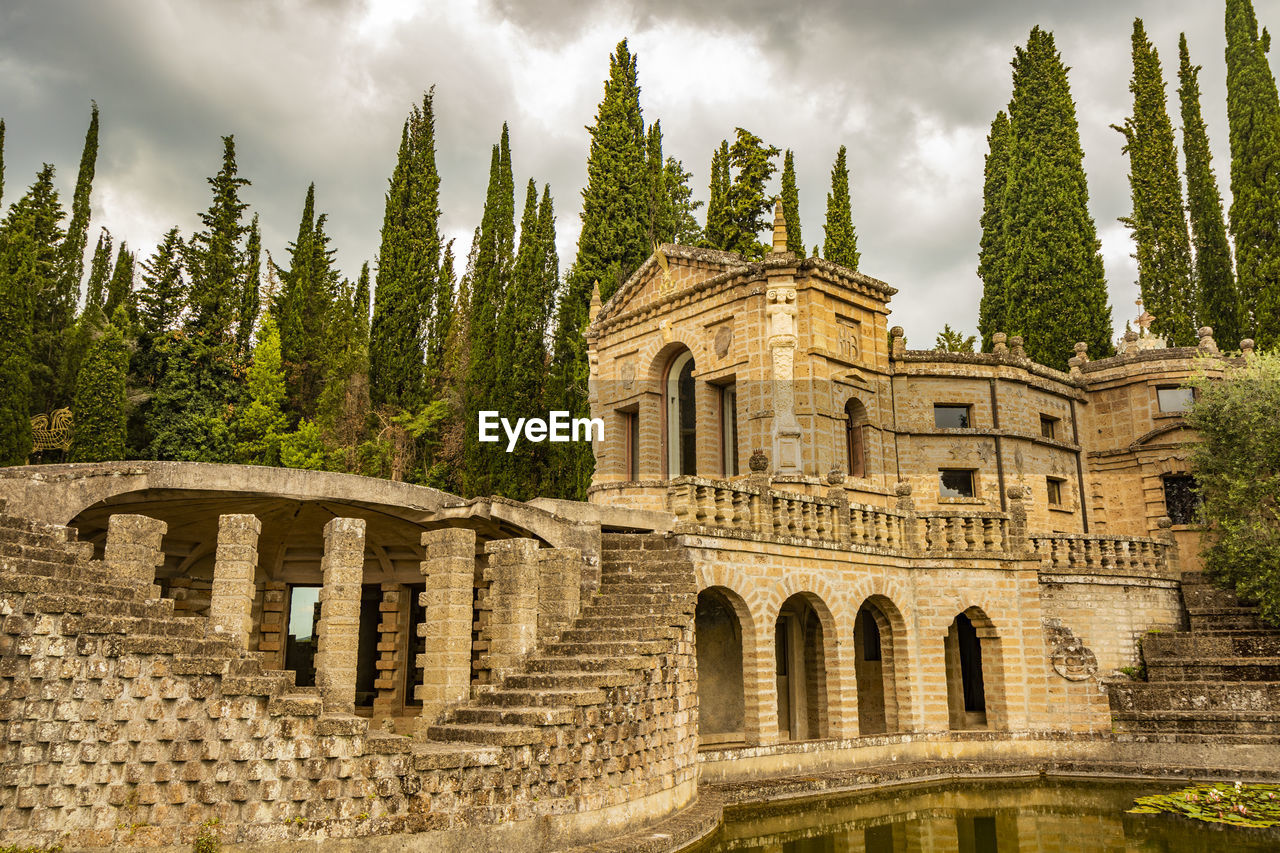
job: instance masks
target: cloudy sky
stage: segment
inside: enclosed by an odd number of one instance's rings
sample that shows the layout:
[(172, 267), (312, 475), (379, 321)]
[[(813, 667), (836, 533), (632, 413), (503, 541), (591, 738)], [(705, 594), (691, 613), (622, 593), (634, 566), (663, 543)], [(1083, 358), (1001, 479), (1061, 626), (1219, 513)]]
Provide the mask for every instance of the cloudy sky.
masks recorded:
[[(1222, 0), (816, 0), (796, 9), (776, 0), (602, 1), (451, 0), (447, 3), (400, 0), (82, 0), (7, 0), (0, 9), (0, 116), (7, 120), (4, 203), (16, 200), (44, 160), (56, 164), (64, 201), (70, 197), (91, 98), (101, 107), (101, 144), (93, 201), (93, 220), (146, 254), (172, 224), (192, 232), (209, 200), (205, 177), (218, 170), (222, 134), (235, 133), (241, 173), (254, 183), (243, 195), (262, 216), (265, 244), (279, 261), (296, 228), (306, 185), (315, 180), (318, 207), (328, 212), (339, 264), (348, 276), (376, 257), (385, 191), (406, 112), (434, 84), (445, 229), (464, 257), (481, 212), (490, 152), (504, 120), (510, 124), (517, 187), (531, 176), (552, 186), (559, 217), (560, 255), (566, 268), (575, 253), (588, 135), (612, 48), (624, 36), (638, 55), (644, 119), (662, 121), (667, 148), (693, 172), (696, 195), (705, 199), (711, 150), (739, 125), (796, 154), (805, 241), (819, 243), (831, 163), (840, 144), (849, 146), (853, 207), (864, 271), (898, 287), (891, 322), (902, 324), (914, 345), (928, 345), (945, 321), (973, 331), (981, 286), (975, 274), (985, 138), (991, 119), (1009, 101), (1011, 53), (1036, 23), (1052, 30), (1069, 67), (1117, 327), (1137, 312), (1131, 242), (1116, 218), (1130, 211), (1126, 161), (1114, 129), (1129, 114), (1130, 38), (1133, 17), (1143, 17), (1165, 64), (1166, 80), (1176, 75), (1178, 33), (1186, 30), (1201, 79), (1219, 181), (1226, 195), (1228, 171)], [(1280, 1), (1255, 0), (1261, 22), (1280, 27)], [(1176, 121), (1176, 79), (1168, 88)]]

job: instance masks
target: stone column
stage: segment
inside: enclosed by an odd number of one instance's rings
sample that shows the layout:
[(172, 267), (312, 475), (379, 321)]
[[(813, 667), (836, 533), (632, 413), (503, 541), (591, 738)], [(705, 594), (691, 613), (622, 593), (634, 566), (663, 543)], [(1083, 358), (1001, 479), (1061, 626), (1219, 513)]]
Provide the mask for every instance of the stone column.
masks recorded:
[(1167, 516), (1161, 516), (1157, 521), (1158, 532), (1157, 538), (1165, 544), (1168, 568), (1170, 577), (1178, 578), (1181, 576), (1181, 563), (1179, 546), (1172, 529), (1172, 519)]
[(796, 333), (797, 295), (794, 282), (789, 277), (770, 284), (767, 294), (768, 345), (771, 357), (771, 375), (773, 391), (773, 456), (776, 472), (793, 474), (802, 472), (801, 429), (795, 414), (795, 389), (794, 360), (798, 337)]
[(537, 641), (539, 645), (549, 641), (568, 628), (578, 613), (580, 604), (581, 577), (584, 562), (580, 551), (571, 549), (544, 549), (536, 552), (539, 574), (538, 584), (537, 619)]
[(118, 514), (110, 517), (103, 561), (118, 574), (139, 584), (154, 585), (156, 569), (165, 561), (161, 543), (168, 527), (165, 522), (140, 515)]
[(350, 518), (334, 518), (324, 527), (325, 551), (322, 563), (323, 588), (320, 593), (321, 611), (315, 660), (316, 684), (321, 693), (324, 711), (331, 714), (354, 714), (360, 608), (363, 575), (365, 532), (365, 520)]
[(475, 531), (456, 527), (424, 532), (421, 537), (426, 559), (420, 564), (425, 580), (425, 590), (419, 599), (426, 612), (426, 620), (415, 629), (424, 640), (424, 651), (415, 663), (423, 670), (423, 683), (417, 687), (417, 697), (422, 703), (417, 734), (425, 737), (426, 727), (435, 723), (447, 708), (468, 699), (470, 689), (475, 557)]
[(537, 637), (539, 586), (539, 567), (536, 541), (531, 539), (509, 539), (486, 543), (485, 548), (490, 560), (484, 575), (490, 583), (490, 600), (492, 604), (488, 634), (490, 643), (488, 660), (492, 681), (497, 682), (535, 648)]
[(252, 610), (256, 590), (255, 577), (258, 558), (257, 545), (262, 523), (256, 516), (247, 514), (220, 515), (207, 634), (230, 639), (239, 651), (248, 652), (253, 625)]
[(903, 539), (902, 546), (903, 550), (909, 553), (919, 553), (921, 549), (919, 523), (912, 494), (912, 486), (905, 482), (898, 482), (895, 486), (896, 505), (897, 509), (905, 514), (903, 520)]
[(408, 618), (408, 591), (403, 585), (396, 582), (385, 582), (381, 585), (382, 599), (379, 606), (380, 614), (378, 652), (376, 664), (377, 676), (374, 686), (377, 692), (374, 700), (375, 718), (390, 717), (402, 708), (405, 688), (405, 664), (407, 657), (402, 647), (404, 637), (403, 624)]
[(1027, 490), (1025, 486), (1017, 485), (1007, 487), (1009, 519), (1008, 538), (1005, 549), (1012, 557), (1022, 557), (1030, 544), (1027, 535), (1027, 512), (1025, 500)]

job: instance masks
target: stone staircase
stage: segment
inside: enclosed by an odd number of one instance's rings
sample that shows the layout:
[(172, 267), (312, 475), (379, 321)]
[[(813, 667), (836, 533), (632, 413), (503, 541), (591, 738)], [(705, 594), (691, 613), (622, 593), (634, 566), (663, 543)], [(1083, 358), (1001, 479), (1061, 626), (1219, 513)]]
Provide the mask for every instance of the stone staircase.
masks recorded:
[(1215, 740), (1237, 742), (1275, 742), (1280, 736), (1280, 630), (1270, 629), (1258, 620), (1257, 608), (1239, 600), (1234, 593), (1211, 585), (1201, 572), (1189, 572), (1182, 575), (1183, 600), (1190, 620), (1190, 631), (1149, 634), (1141, 640), (1148, 681), (1110, 685), (1110, 700), (1114, 729), (1146, 740)]

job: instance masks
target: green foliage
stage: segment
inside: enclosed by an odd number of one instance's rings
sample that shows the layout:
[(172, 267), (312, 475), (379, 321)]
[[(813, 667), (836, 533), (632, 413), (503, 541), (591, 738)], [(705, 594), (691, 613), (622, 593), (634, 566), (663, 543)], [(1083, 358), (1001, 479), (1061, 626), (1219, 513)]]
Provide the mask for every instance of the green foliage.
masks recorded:
[(1190, 225), (1195, 255), (1195, 277), (1198, 296), (1197, 322), (1213, 329), (1217, 338), (1228, 349), (1234, 347), (1244, 337), (1239, 294), (1237, 290), (1221, 197), (1212, 167), (1211, 152), (1205, 123), (1202, 116), (1198, 78), (1200, 67), (1191, 64), (1186, 37), (1184, 33), (1180, 39), (1179, 90)]
[(1235, 241), (1238, 290), (1244, 304), (1246, 329), (1263, 349), (1280, 343), (1280, 97), (1266, 55), (1269, 39), (1264, 30), (1261, 37), (1251, 0), (1226, 0), (1227, 111), (1232, 155), (1230, 229)]
[(131, 324), (124, 306), (119, 306), (109, 322), (90, 344), (77, 378), (73, 407), (74, 417), (73, 440), (70, 457), (71, 462), (96, 462), (125, 459), (128, 414), (126, 393), (129, 353), (123, 331)]
[(683, 245), (697, 245), (701, 239), (702, 234), (695, 215), (697, 209), (703, 205), (702, 200), (692, 200), (692, 190), (689, 183), (693, 173), (685, 171), (682, 162), (674, 157), (668, 156), (665, 165), (665, 187), (671, 198), (671, 207), (674, 218), (674, 231), (671, 242)]
[[(129, 435), (129, 453), (131, 457), (145, 456), (152, 439), (152, 397), (161, 377), (163, 364), (158, 348), (162, 339), (177, 327), (186, 304), (187, 288), (182, 266), (182, 241), (175, 226), (166, 233), (152, 255), (140, 265), (141, 286), (136, 295), (137, 313), (137, 333), (136, 348), (130, 362), (129, 385), (138, 392), (136, 404), (131, 411)], [(79, 346), (80, 334), (77, 330), (76, 350)]]
[(81, 157), (66, 236), (60, 247), (60, 283), (57, 291), (58, 311), (64, 317), (62, 325), (65, 329), (70, 326), (76, 303), (79, 297), (84, 264), (83, 258), (86, 247), (91, 214), (90, 201), (92, 185), (95, 176), (99, 129), (99, 113), (96, 102), (91, 102), (91, 120), (86, 135)]
[(1009, 169), (1010, 126), (1006, 112), (999, 111), (992, 123), (988, 139), (988, 153), (985, 160), (984, 193), (978, 273), (983, 282), (983, 290), (979, 310), (978, 330), (982, 337), (982, 351), (991, 352), (993, 345), (993, 335), (1004, 330), (1007, 323), (1007, 286), (1003, 274), (1006, 236), (1004, 218), (1005, 198)]
[(660, 244), (674, 242), (677, 228), (675, 201), (667, 184), (669, 176), (663, 154), (661, 122), (654, 122), (647, 131), (646, 154), (648, 216), (647, 239), (649, 246), (655, 247)]
[(213, 200), (201, 219), (204, 229), (193, 236), (186, 246), (185, 264), (190, 274), (192, 318), (189, 327), (193, 333), (201, 336), (212, 346), (232, 342), (244, 292), (245, 264), (242, 242), (249, 229), (241, 222), (247, 206), (239, 197), (240, 190), (251, 183), (237, 173), (234, 136), (224, 136), (222, 166), (218, 174), (207, 180), (213, 190)]
[(1244, 784), (1237, 782), (1232, 785), (1225, 783), (1193, 785), (1171, 793), (1145, 796), (1136, 799), (1134, 807), (1128, 810), (1128, 814), (1173, 814), (1204, 822), (1236, 826), (1262, 828), (1280, 825), (1280, 785), (1268, 784)]
[(784, 156), (784, 164), (781, 181), (781, 197), (783, 205), (783, 212), (787, 229), (787, 239), (786, 250), (802, 257), (806, 256), (799, 212), (799, 202), (794, 163), (794, 155), (792, 149), (787, 149)]
[(3, 197), (4, 175), (4, 151), (5, 123), (3, 119), (0, 119), (0, 201)]
[(1123, 151), (1129, 155), (1133, 214), (1120, 220), (1130, 227), (1135, 243), (1139, 286), (1145, 308), (1156, 317), (1151, 329), (1175, 346), (1192, 346), (1199, 340), (1194, 315), (1197, 306), (1193, 290), (1191, 249), (1172, 125), (1168, 114), (1164, 80), (1157, 51), (1148, 38), (1140, 17), (1134, 20), (1132, 40), (1133, 77), (1130, 84), (1134, 110), (1123, 126), (1112, 126), (1126, 137)]
[(728, 204), (729, 218), (725, 232), (725, 250), (738, 253), (747, 259), (760, 259), (771, 250), (771, 244), (759, 241), (759, 233), (772, 225), (773, 199), (765, 192), (766, 185), (777, 169), (773, 161), (781, 151), (775, 146), (765, 146), (759, 137), (740, 127), (736, 129), (735, 142), (730, 146), (728, 164), (733, 172), (733, 180), (728, 191)]
[(33, 411), (46, 412), (69, 403), (61, 385), (62, 354), (72, 316), (70, 299), (63, 299), (59, 293), (61, 279), (63, 230), (60, 223), (64, 213), (53, 185), (54, 171), (52, 166), (45, 164), (26, 194), (11, 210), (10, 217), (21, 216), (27, 224), (25, 229), (34, 260), (30, 283), (33, 299), (31, 325), (32, 341), (31, 406)]
[(283, 409), (286, 397), (286, 390), (279, 333), (273, 318), (268, 314), (262, 321), (248, 374), (249, 403), (236, 412), (232, 425), (232, 432), (235, 443), (233, 459), (240, 464), (279, 465), (281, 460), (281, 441), (288, 428), (288, 420)]
[(121, 241), (112, 275), (108, 286), (106, 300), (102, 310), (106, 316), (112, 317), (118, 307), (124, 307), (131, 317), (136, 316), (136, 306), (133, 290), (135, 267), (134, 255), (128, 251), (127, 242)]
[(227, 462), (233, 458), (233, 443), (229, 423), (240, 393), (238, 378), (240, 366), (224, 341), (211, 345), (203, 335), (178, 329), (163, 336), (156, 345), (156, 352), (161, 364), (161, 375), (151, 402), (150, 428), (153, 436), (146, 456), (156, 460)]
[(0, 231), (0, 328), (5, 331), (0, 337), (0, 466), (24, 465), (32, 447), (30, 420), (32, 359), (32, 324), (39, 253), (35, 218), (30, 207), (19, 204), (13, 206)]
[(729, 165), (729, 143), (724, 139), (713, 153), (710, 171), (709, 198), (706, 225), (704, 231), (704, 246), (725, 251), (728, 245), (728, 234), (732, 217), (729, 198), (731, 185)]
[(237, 334), (237, 352), (244, 353), (249, 350), (261, 307), (260, 283), (261, 279), (261, 238), (258, 215), (254, 214), (250, 224), (245, 253), (245, 268)]
[(1201, 518), (1207, 526), (1202, 553), (1206, 573), (1217, 582), (1233, 588), (1242, 598), (1258, 600), (1262, 619), (1280, 626), (1280, 417), (1280, 354), (1272, 352), (1250, 357), (1242, 366), (1229, 368), (1223, 380), (1212, 379), (1202, 374), (1192, 383), (1196, 390), (1196, 401), (1186, 416), (1188, 424), (1200, 433), (1200, 441), (1192, 446), (1191, 466), (1202, 497)]
[(64, 847), (60, 844), (55, 844), (50, 846), (24, 845), (14, 844), (10, 845), (0, 844), (0, 853), (63, 853)]
[(201, 824), (200, 829), (193, 843), (192, 853), (220, 853), (221, 847), (220, 837), (216, 829), (220, 821), (216, 817), (208, 820)]
[(860, 254), (857, 248), (856, 233), (852, 222), (850, 193), (846, 146), (842, 145), (839, 149), (832, 169), (831, 190), (827, 197), (826, 220), (824, 231), (823, 258), (853, 270), (858, 270)]
[[(421, 404), (426, 385), (436, 381), (440, 366), (440, 357), (451, 320), (451, 293), (445, 293), (440, 277), (439, 196), (440, 180), (435, 161), (433, 90), (423, 94), (422, 105), (413, 107), (403, 126), (399, 152), (386, 197), (373, 308), (369, 355), (371, 367), (371, 395), (374, 405), (409, 408)], [(428, 372), (424, 374), (424, 360), (428, 360)]]
[(320, 428), (314, 421), (304, 419), (300, 421), (296, 430), (283, 436), (280, 445), (281, 464), (288, 468), (319, 470), (330, 470), (329, 453)]
[(953, 353), (974, 353), (977, 337), (972, 335), (966, 337), (961, 331), (953, 330), (947, 322), (937, 335), (934, 349), (937, 351)]
[(101, 308), (105, 305), (108, 283), (112, 277), (112, 254), (113, 244), (110, 232), (104, 226), (100, 231), (93, 256), (86, 288), (85, 309), (92, 305)]
[(1094, 358), (1111, 354), (1111, 319), (1097, 230), (1088, 209), (1088, 193), (1075, 110), (1064, 67), (1050, 32), (1033, 28), (1026, 47), (1017, 49), (1013, 63), (1013, 94), (1009, 108), (1010, 132), (1008, 176), (1003, 205), (1003, 258), (1000, 267), (1006, 294), (1005, 333), (1024, 336), (1028, 356), (1039, 362), (1064, 371), (1077, 341), (1085, 342)]

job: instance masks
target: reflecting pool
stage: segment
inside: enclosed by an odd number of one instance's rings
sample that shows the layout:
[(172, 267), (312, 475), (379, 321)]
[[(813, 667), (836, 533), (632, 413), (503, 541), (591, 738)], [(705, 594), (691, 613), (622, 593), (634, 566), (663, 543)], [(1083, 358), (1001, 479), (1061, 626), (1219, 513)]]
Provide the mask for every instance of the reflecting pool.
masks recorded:
[(777, 802), (727, 810), (723, 829), (696, 850), (700, 853), (743, 851), (754, 853), (1041, 853), (1120, 853), (1125, 850), (1146, 853), (1224, 853), (1280, 850), (1280, 831), (1221, 827), (1163, 815), (1126, 815), (1136, 796), (1177, 790), (1182, 784), (1063, 780), (1043, 781), (1038, 778), (957, 783), (953, 782), (884, 789), (871, 793)]

